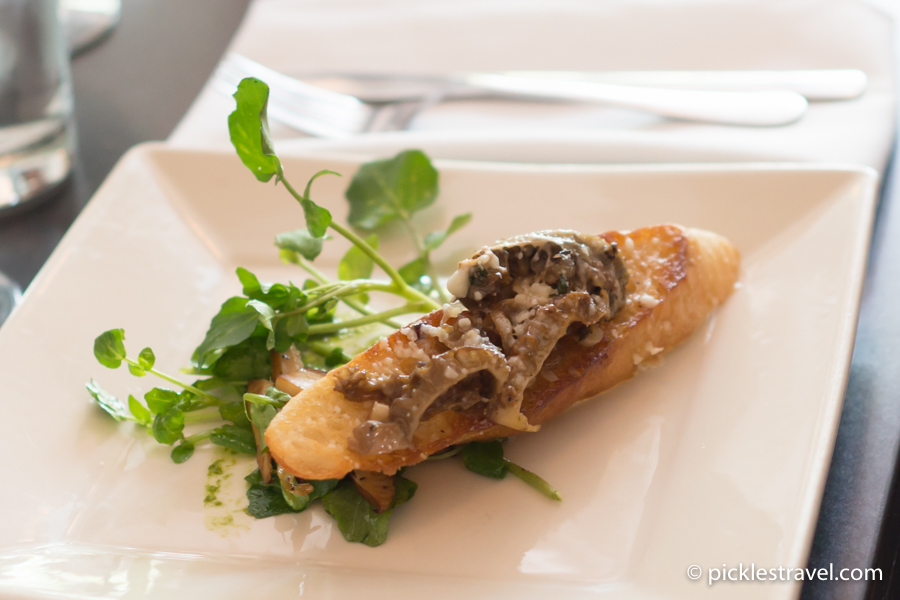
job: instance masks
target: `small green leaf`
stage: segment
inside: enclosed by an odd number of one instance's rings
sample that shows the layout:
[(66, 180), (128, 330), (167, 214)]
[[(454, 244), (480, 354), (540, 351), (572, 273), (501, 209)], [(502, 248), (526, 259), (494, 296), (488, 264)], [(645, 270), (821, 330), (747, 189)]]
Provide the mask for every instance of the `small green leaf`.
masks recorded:
[(239, 427), (244, 428), (249, 428), (251, 424), (246, 414), (245, 405), (243, 401), (239, 401), (237, 402), (230, 402), (219, 407), (219, 412), (222, 418), (232, 422)]
[(124, 345), (124, 330), (120, 328), (107, 331), (103, 333), (95, 339), (94, 346), (94, 354), (96, 358), (102, 365), (112, 369), (118, 368), (121, 364), (122, 360), (126, 357), (126, 351)]
[[(371, 276), (374, 266), (373, 260), (357, 246), (351, 246), (338, 265), (338, 280), (344, 280), (367, 279)], [(365, 239), (366, 243), (374, 249), (377, 250), (379, 246), (379, 239), (377, 235), (373, 234)]]
[(468, 223), (472, 217), (472, 213), (465, 213), (454, 218), (447, 230), (443, 231), (432, 232), (425, 236), (424, 241), (425, 249), (429, 252), (435, 250), (446, 240), (448, 236), (456, 232)]
[(392, 509), (403, 504), (412, 499), (416, 492), (418, 487), (417, 483), (400, 475), (394, 477), (395, 494), (394, 499), (391, 504)]
[(473, 442), (466, 445), (462, 451), (463, 462), (468, 470), (486, 476), (499, 479), (504, 478), (507, 470), (507, 463), (504, 459), (502, 442), (498, 440), (486, 442)]
[(419, 289), (426, 287), (422, 284), (422, 279), (426, 274), (426, 262), (421, 256), (402, 266), (397, 270), (405, 282)]
[(264, 379), (270, 377), (271, 371), (270, 353), (266, 348), (266, 339), (262, 337), (251, 337), (230, 347), (216, 361), (211, 369), (215, 376), (230, 381), (249, 381), (255, 379)]
[(247, 494), (249, 502), (247, 512), (252, 516), (259, 519), (296, 512), (287, 502), (279, 481), (274, 481), (269, 484), (265, 484), (258, 469), (244, 478), (250, 485)]
[(343, 353), (342, 348), (338, 347), (331, 350), (325, 358), (325, 365), (329, 370), (346, 363), (352, 359)]
[(347, 542), (363, 543), (372, 547), (380, 545), (386, 541), (388, 526), (391, 510), (378, 514), (368, 501), (360, 495), (352, 481), (345, 479), (334, 490), (323, 497), (322, 502), (325, 509), (336, 521), (339, 529)]
[(275, 488), (262, 484), (252, 484), (247, 492), (248, 502), (247, 513), (258, 519), (262, 519), (283, 514), (297, 512), (288, 505), (280, 488)]
[(281, 391), (271, 385), (266, 391), (265, 395), (261, 395), (252, 393), (246, 393), (242, 396), (245, 402), (262, 406), (272, 406), (280, 409), (291, 399), (290, 395)]
[(242, 293), (249, 298), (255, 298), (259, 299), (263, 295), (262, 290), (262, 285), (259, 281), (256, 275), (243, 267), (237, 267), (236, 272), (237, 276), (243, 287)]
[(354, 177), (345, 194), (350, 204), (350, 213), (347, 219), (351, 225), (367, 230), (372, 230), (394, 219), (407, 218), (416, 212), (430, 205), (435, 201), (438, 191), (438, 173), (424, 153), (418, 150), (407, 150), (390, 159), (371, 162), (362, 165)]
[(213, 318), (203, 341), (194, 352), (193, 360), (198, 367), (207, 366), (213, 352), (235, 345), (250, 337), (259, 322), (259, 312), (253, 307), (248, 305), (249, 299), (240, 297), (232, 297), (223, 304), (219, 312)]
[(177, 464), (185, 463), (193, 454), (195, 449), (194, 444), (183, 439), (178, 445), (174, 447), (171, 453), (171, 459)]
[(273, 284), (261, 283), (255, 275), (243, 267), (238, 267), (236, 271), (238, 277), (242, 284), (244, 295), (253, 300), (265, 303), (273, 309), (278, 310), (305, 297), (304, 293), (294, 286), (277, 283)]
[(376, 513), (371, 504), (360, 495), (355, 485), (349, 478), (343, 480), (334, 490), (323, 496), (322, 501), (324, 508), (337, 522), (339, 530), (347, 541), (363, 543), (370, 546), (378, 546), (386, 540), (389, 520), (393, 509), (412, 498), (417, 488), (416, 483), (399, 475), (394, 478), (395, 496), (390, 508), (381, 514)]
[(153, 416), (149, 410), (140, 403), (133, 395), (129, 395), (128, 402), (128, 406), (131, 413), (135, 418), (136, 421), (142, 425), (149, 426), (153, 423)]
[(230, 139), (243, 163), (259, 181), (267, 182), (274, 176), (282, 177), (282, 168), (280, 162), (274, 152), (267, 121), (267, 104), (269, 89), (265, 83), (255, 78), (245, 78), (240, 83), (234, 97), (237, 103), (236, 109), (228, 117)]
[(256, 445), (254, 436), (252, 430), (234, 425), (227, 424), (214, 430), (210, 436), (211, 442), (238, 452), (252, 455), (256, 455)]
[(275, 315), (274, 310), (268, 305), (263, 302), (256, 300), (250, 300), (246, 305), (256, 311), (258, 315), (258, 321), (270, 332), (266, 343), (266, 347), (269, 351), (274, 347), (275, 339), (275, 332), (272, 320)]
[(315, 238), (323, 238), (328, 228), (332, 221), (332, 215), (328, 210), (318, 205), (310, 199), (310, 195), (312, 183), (319, 177), (328, 174), (340, 176), (338, 173), (327, 170), (321, 170), (312, 176), (307, 184), (302, 198), (300, 202), (303, 209), (308, 230), (311, 236)]
[(267, 428), (276, 414), (276, 410), (273, 406), (251, 403), (248, 408), (251, 422), (256, 426), (259, 432), (261, 442), (260, 453), (268, 451), (264, 436)]
[(95, 380), (91, 379), (86, 385), (88, 391), (100, 407), (117, 421), (132, 420), (131, 416), (127, 411), (122, 403), (113, 395), (103, 390)]
[(275, 235), (275, 245), (282, 250), (287, 250), (298, 253), (308, 260), (312, 261), (321, 253), (324, 240), (328, 239), (328, 236), (320, 237), (313, 237), (310, 233), (308, 229), (299, 229)]
[(159, 443), (170, 445), (181, 439), (184, 426), (184, 414), (181, 409), (176, 406), (171, 406), (163, 412), (156, 415), (152, 425), (152, 432), (154, 437)]
[(151, 412), (157, 415), (164, 412), (177, 403), (179, 399), (179, 394), (174, 391), (158, 387), (152, 389), (145, 394), (144, 398)]
[(131, 374), (138, 377), (142, 377), (146, 375), (146, 371), (139, 365), (128, 363), (128, 369)]
[(139, 354), (138, 358), (138, 362), (143, 369), (148, 370), (152, 369), (155, 364), (155, 355), (151, 348), (145, 347)]
[(288, 335), (293, 338), (304, 335), (308, 329), (308, 323), (302, 314), (294, 314), (283, 318), (281, 321), (284, 322), (285, 329)]
[(298, 512), (306, 508), (311, 501), (321, 497), (334, 489), (340, 481), (336, 479), (317, 481), (305, 481), (313, 487), (313, 492), (308, 495), (299, 495), (284, 491), (282, 482), (277, 479), (268, 484), (264, 483), (258, 469), (248, 475), (245, 479), (250, 486), (247, 493), (249, 504), (246, 512), (259, 519), (286, 513)]

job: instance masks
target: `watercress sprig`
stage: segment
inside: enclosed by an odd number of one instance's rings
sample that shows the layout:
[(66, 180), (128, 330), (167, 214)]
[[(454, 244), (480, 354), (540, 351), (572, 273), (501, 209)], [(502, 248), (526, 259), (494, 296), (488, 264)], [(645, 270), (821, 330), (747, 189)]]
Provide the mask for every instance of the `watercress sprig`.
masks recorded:
[[(300, 205), (304, 213), (308, 235), (313, 239), (322, 239), (329, 228), (352, 243), (357, 251), (377, 265), (391, 279), (391, 285), (379, 289), (407, 300), (405, 306), (362, 317), (345, 323), (344, 327), (354, 327), (413, 312), (425, 312), (438, 308), (439, 304), (430, 297), (412, 285), (367, 241), (348, 228), (335, 221), (328, 210), (316, 204), (310, 197), (312, 185), (317, 178), (326, 175), (340, 175), (332, 171), (323, 170), (316, 173), (309, 179), (303, 192), (298, 192), (286, 177), (280, 160), (275, 153), (271, 140), (267, 120), (267, 105), (269, 89), (265, 83), (255, 78), (247, 78), (241, 81), (234, 96), (238, 106), (229, 117), (229, 129), (232, 143), (245, 166), (254, 174), (259, 181), (268, 182), (274, 177), (276, 185), (280, 182)], [(288, 238), (296, 251), (309, 260), (313, 260), (320, 250), (319, 244), (296, 234), (281, 238), (282, 246)], [(341, 328), (337, 325), (324, 325), (309, 331), (318, 333), (331, 333)], [(367, 291), (361, 288), (357, 291), (348, 286), (346, 296)], [(427, 203), (433, 202), (433, 198), (428, 198)]]
[[(418, 256), (397, 270), (405, 281), (419, 288), (435, 292), (442, 302), (449, 302), (449, 296), (439, 282), (431, 260), (431, 252), (435, 250), (453, 233), (465, 226), (471, 220), (471, 213), (465, 213), (454, 218), (447, 230), (432, 232), (422, 237), (412, 222), (414, 214), (434, 204), (438, 193), (438, 173), (426, 155), (420, 150), (407, 150), (390, 159), (370, 162), (362, 165), (354, 177), (345, 194), (350, 204), (349, 223), (363, 231), (375, 231), (394, 221), (399, 221), (415, 245)], [(427, 283), (422, 279), (427, 276)]]

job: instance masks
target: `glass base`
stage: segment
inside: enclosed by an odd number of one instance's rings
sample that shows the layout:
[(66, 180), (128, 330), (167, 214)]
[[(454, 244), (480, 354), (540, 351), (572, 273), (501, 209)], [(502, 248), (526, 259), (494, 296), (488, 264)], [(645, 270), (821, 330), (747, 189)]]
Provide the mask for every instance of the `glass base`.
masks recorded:
[(43, 195), (65, 181), (71, 170), (72, 162), (73, 135), (70, 126), (62, 126), (56, 134), (44, 139), (39, 143), (15, 152), (0, 155), (0, 213), (7, 209), (23, 205)]
[(0, 326), (3, 323), (21, 299), (21, 288), (13, 281), (0, 272)]
[(73, 55), (89, 48), (104, 38), (117, 25), (121, 10), (121, 0), (59, 0), (60, 15), (69, 50)]

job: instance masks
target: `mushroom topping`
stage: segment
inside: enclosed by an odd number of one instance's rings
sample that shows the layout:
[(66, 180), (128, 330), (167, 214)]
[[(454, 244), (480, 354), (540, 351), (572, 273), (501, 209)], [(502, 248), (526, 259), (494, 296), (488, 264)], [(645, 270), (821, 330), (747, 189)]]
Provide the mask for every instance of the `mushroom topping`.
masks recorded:
[(481, 416), (499, 424), (523, 431), (535, 430), (521, 412), (522, 398), (556, 344), (576, 324), (587, 326), (612, 318), (624, 304), (628, 272), (616, 246), (599, 237), (568, 231), (547, 231), (511, 238), (462, 261), (447, 286), (459, 301), (445, 306), (439, 328), (422, 322), (404, 329), (393, 349), (397, 364), (376, 364), (370, 373), (349, 365), (339, 372), (335, 389), (354, 401), (375, 400), (369, 419), (354, 430), (351, 446), (362, 454), (379, 454), (410, 447), (417, 424), (444, 410), (481, 410)]
[[(435, 356), (424, 366), (415, 370), (400, 395), (391, 401), (388, 421), (369, 420), (354, 429), (353, 443), (361, 454), (377, 454), (407, 448), (422, 417), (431, 406), (446, 395), (450, 401), (459, 401), (459, 396), (476, 395), (476, 401), (481, 400), (482, 387), (480, 378), (470, 378), (471, 375), (486, 371), (494, 378), (486, 399), (493, 396), (506, 381), (509, 371), (505, 358), (498, 350), (481, 347), (460, 347)], [(452, 387), (462, 383), (466, 385), (454, 394), (448, 394)]]

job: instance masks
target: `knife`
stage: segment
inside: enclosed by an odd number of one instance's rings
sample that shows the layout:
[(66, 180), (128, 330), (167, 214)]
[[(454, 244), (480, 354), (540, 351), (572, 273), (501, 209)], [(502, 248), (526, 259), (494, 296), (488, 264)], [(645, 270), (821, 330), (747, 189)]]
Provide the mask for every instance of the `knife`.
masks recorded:
[(507, 81), (572, 82), (672, 89), (716, 91), (789, 91), (797, 93), (812, 101), (850, 100), (863, 94), (867, 86), (867, 77), (863, 71), (855, 69), (822, 69), (818, 70), (713, 71), (505, 71), (494, 73), (460, 72), (442, 76), (398, 74), (348, 73), (300, 73), (293, 76), (311, 85), (354, 96), (365, 102), (393, 102), (421, 100), (439, 92), (443, 98), (479, 98), (498, 90), (503, 77)]

